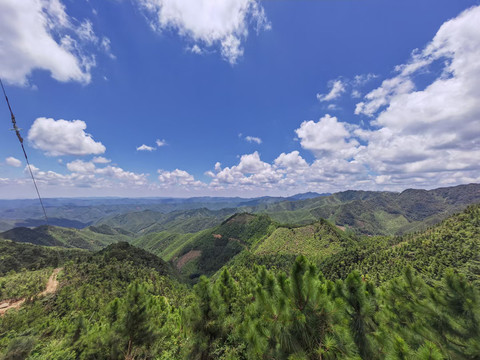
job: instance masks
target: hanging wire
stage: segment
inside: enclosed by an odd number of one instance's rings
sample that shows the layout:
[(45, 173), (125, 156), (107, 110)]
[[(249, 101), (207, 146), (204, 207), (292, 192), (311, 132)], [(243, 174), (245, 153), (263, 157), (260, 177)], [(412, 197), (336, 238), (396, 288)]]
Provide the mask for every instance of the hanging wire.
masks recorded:
[(10, 112), (12, 124), (13, 124), (13, 129), (16, 133), (18, 139), (22, 148), (25, 159), (37, 194), (40, 204), (42, 208), (46, 223), (48, 226), (48, 218), (39, 190), (33, 173), (28, 158), (23, 142), (24, 141), (20, 133), (20, 130), (16, 124), (16, 120), (10, 105), (10, 104), (2, 81), (0, 77), (0, 84), (7, 104)]

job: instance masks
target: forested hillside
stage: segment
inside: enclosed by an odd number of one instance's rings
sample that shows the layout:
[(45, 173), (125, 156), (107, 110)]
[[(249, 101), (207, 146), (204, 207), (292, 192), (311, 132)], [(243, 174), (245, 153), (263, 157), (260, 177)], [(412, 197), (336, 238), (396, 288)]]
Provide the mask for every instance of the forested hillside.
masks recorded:
[[(467, 206), (480, 201), (480, 184), (471, 184), (430, 190), (421, 190), (409, 189), (400, 193), (375, 191), (347, 191), (331, 194), (305, 193), (285, 198), (277, 197), (262, 197), (249, 199), (235, 198), (210, 198), (170, 199), (166, 198), (136, 199), (46, 199), (50, 225), (71, 228), (82, 229), (92, 225), (106, 225), (138, 236), (165, 231), (178, 234), (193, 233), (219, 225), (226, 218), (235, 213), (245, 212), (268, 215), (277, 222), (288, 224), (309, 224), (322, 219), (327, 219), (337, 225), (350, 228), (362, 234), (377, 235), (399, 235), (413, 231), (422, 230), (439, 222), (455, 212), (461, 211)], [(20, 227), (34, 228), (45, 224), (37, 204), (29, 200), (0, 200), (0, 231)]]
[(412, 231), (421, 230), (442, 220), (448, 216), (463, 209), (469, 205), (480, 202), (480, 184), (470, 184), (432, 190), (421, 190), (409, 189), (400, 193), (390, 192), (358, 191), (347, 191), (333, 194), (329, 196), (297, 201), (281, 202), (269, 205), (249, 208), (248, 211), (257, 212), (264, 212), (271, 216), (274, 220), (285, 223), (306, 224), (324, 218), (338, 225), (352, 228), (363, 234), (376, 235), (399, 235)]
[[(0, 359), (200, 359), (421, 359), (480, 359), (480, 205), (473, 205), (425, 230), (398, 236), (366, 236), (324, 220), (305, 225), (289, 225), (276, 222), (266, 215), (239, 213), (226, 218), (221, 224), (195, 233), (177, 234), (164, 231), (136, 237), (122, 229), (103, 224), (82, 230), (48, 227), (16, 229), (8, 234), (49, 246), (44, 246), (6, 240), (0, 242)], [(55, 272), (57, 284), (49, 293), (45, 290)], [(71, 248), (86, 243), (92, 245), (86, 250)], [(125, 242), (111, 243), (127, 239), (135, 245)]]
[(167, 231), (175, 233), (194, 233), (218, 225), (227, 217), (235, 213), (235, 209), (210, 210), (205, 208), (190, 210), (165, 213), (148, 210), (140, 212), (132, 212), (102, 219), (97, 224), (104, 224), (113, 227), (122, 228), (138, 235), (142, 235), (155, 232)]
[[(428, 284), (408, 266), (400, 277), (386, 281), (382, 287), (377, 287), (358, 271), (351, 272), (345, 280), (330, 281), (303, 257), (298, 258), (288, 273), (269, 271), (265, 267), (245, 268), (232, 274), (224, 268), (213, 281), (203, 276), (192, 290), (168, 275), (167, 266), (139, 252), (130, 253), (131, 246), (113, 246), (84, 260), (65, 263), (59, 277), (60, 287), (55, 294), (34, 297), (17, 310), (9, 310), (0, 320), (0, 351), (6, 359), (202, 359), (337, 359), (474, 359), (480, 356), (479, 337), (480, 300), (478, 290), (462, 275), (448, 270), (440, 281)], [(35, 272), (22, 275), (32, 279), (39, 275)]]
[(129, 233), (121, 229), (116, 229), (106, 226), (89, 227), (81, 230), (70, 228), (66, 228), (44, 225), (33, 229), (23, 227), (12, 229), (0, 234), (0, 239), (12, 240), (16, 242), (29, 243), (37, 245), (52, 246), (57, 246), (71, 248), (76, 248), (90, 250), (98, 250), (110, 244), (120, 241), (128, 241), (132, 237)]

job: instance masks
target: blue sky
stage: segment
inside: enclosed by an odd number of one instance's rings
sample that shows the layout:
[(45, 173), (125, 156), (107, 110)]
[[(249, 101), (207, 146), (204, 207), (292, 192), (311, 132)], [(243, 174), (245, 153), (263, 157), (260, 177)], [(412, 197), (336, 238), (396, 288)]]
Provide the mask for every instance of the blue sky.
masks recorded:
[[(480, 65), (480, 1), (451, 0), (386, 2), (382, 1), (134, 0), (103, 1), (69, 0), (1, 0), (0, 5), (0, 71), (20, 127), (43, 196), (107, 196), (288, 195), (306, 191), (329, 192), (351, 189), (400, 190), (411, 187), (430, 188), (480, 181)], [(10, 129), (8, 108), (1, 104), (0, 120), (4, 123), (0, 143), (0, 198), (35, 197), (34, 189), (27, 176), (20, 146)]]

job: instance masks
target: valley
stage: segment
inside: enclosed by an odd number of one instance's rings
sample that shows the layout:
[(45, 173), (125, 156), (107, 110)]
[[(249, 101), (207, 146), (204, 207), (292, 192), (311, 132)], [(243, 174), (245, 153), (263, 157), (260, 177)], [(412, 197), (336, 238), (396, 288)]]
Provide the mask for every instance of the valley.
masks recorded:
[[(480, 329), (474, 319), (480, 318), (480, 185), (470, 185), (426, 191), (410, 190), (400, 193), (368, 192), (346, 192), (304, 199), (269, 202), (262, 198), (262, 204), (220, 209), (201, 207), (168, 212), (149, 209), (110, 215), (80, 229), (47, 225), (12, 228), (0, 234), (0, 352), (5, 358), (52, 359), (234, 359), (289, 358), (314, 359), (318, 351), (333, 359), (386, 359), (406, 357), (418, 359), (445, 359), (475, 356), (480, 337)], [(285, 340), (282, 334), (287, 334), (294, 343)], [(319, 325), (325, 333), (316, 332)]]

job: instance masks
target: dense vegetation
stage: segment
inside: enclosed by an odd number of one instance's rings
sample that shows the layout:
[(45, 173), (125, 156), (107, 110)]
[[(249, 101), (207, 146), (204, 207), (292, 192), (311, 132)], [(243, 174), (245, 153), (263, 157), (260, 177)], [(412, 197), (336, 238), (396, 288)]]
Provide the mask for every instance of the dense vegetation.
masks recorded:
[[(325, 219), (305, 226), (279, 224), (266, 215), (242, 213), (231, 216), (215, 227), (192, 234), (155, 233), (135, 239), (134, 243), (151, 251), (138, 248), (126, 242), (111, 244), (96, 252), (0, 241), (0, 302), (22, 298), (27, 300), (17, 309), (10, 309), (0, 319), (0, 359), (58, 360), (81, 359), (309, 359), (430, 359), (480, 359), (480, 205), (474, 205), (426, 230), (399, 236), (361, 236), (353, 231), (344, 231)], [(121, 241), (130, 234), (104, 224), (81, 230)], [(54, 268), (60, 268), (58, 289), (52, 294), (40, 295)], [(69, 232), (58, 232), (64, 247), (68, 242)], [(151, 252), (170, 257), (167, 262)]]
[[(435, 224), (456, 212), (461, 211), (467, 206), (480, 201), (480, 184), (470, 184), (431, 190), (421, 190), (409, 189), (402, 192), (347, 191), (331, 194), (304, 193), (287, 198), (275, 197), (261, 197), (252, 199), (232, 198), (211, 198), (207, 197), (186, 199), (153, 198), (149, 199), (45, 199), (51, 225), (79, 229), (94, 225), (106, 225), (139, 236), (154, 232), (185, 233), (193, 233), (219, 225), (228, 216), (236, 212), (265, 213), (279, 223), (298, 224), (309, 224), (325, 218), (337, 225), (349, 227), (363, 234), (378, 235), (400, 235), (408, 232), (422, 230), (427, 226)], [(11, 229), (15, 227), (36, 227), (45, 223), (37, 203), (30, 200), (0, 200), (0, 231)]]
[(81, 230), (70, 228), (66, 228), (44, 225), (32, 229), (24, 227), (21, 227), (9, 230), (0, 234), (0, 238), (11, 240), (17, 242), (21, 242), (47, 246), (57, 246), (71, 248), (77, 248), (89, 250), (98, 250), (110, 244), (120, 241), (126, 241), (131, 239), (130, 234), (122, 229), (115, 229), (105, 225), (96, 227), (92, 226)]
[(56, 295), (33, 300), (17, 311), (10, 311), (0, 319), (0, 351), (5, 359), (293, 359), (474, 359), (480, 357), (480, 299), (478, 290), (461, 275), (448, 270), (440, 282), (428, 285), (408, 267), (403, 276), (376, 287), (357, 272), (353, 272), (343, 281), (330, 282), (303, 257), (298, 258), (289, 274), (271, 272), (262, 267), (232, 275), (225, 268), (214, 282), (202, 276), (193, 291), (145, 266), (110, 258), (104, 253), (96, 255), (95, 261), (66, 263), (61, 278), (62, 286)]
[(363, 234), (376, 235), (400, 235), (408, 232), (425, 229), (426, 226), (435, 224), (452, 214), (462, 210), (467, 206), (480, 201), (480, 184), (470, 184), (452, 187), (435, 189), (430, 191), (409, 189), (400, 193), (371, 191), (348, 191), (337, 193), (327, 196), (298, 201), (287, 201), (251, 207), (246, 210), (257, 213), (264, 212), (271, 216), (274, 220), (285, 223), (307, 224), (323, 218), (329, 220), (335, 224), (352, 228)]
[(4, 275), (11, 271), (17, 272), (23, 269), (32, 270), (41, 269), (47, 267), (56, 267), (71, 259), (80, 258), (87, 255), (87, 253), (83, 251), (75, 249), (68, 249), (37, 246), (29, 244), (18, 243), (10, 241), (0, 240), (0, 276)]

